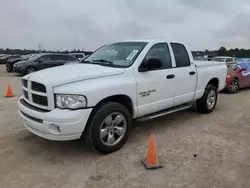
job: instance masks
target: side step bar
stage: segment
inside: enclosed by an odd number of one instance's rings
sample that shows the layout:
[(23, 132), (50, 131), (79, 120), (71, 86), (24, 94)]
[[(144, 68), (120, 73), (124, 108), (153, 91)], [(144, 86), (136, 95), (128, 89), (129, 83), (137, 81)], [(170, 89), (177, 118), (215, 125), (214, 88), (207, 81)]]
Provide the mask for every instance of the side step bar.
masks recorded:
[(192, 106), (193, 105), (189, 103), (187, 104), (186, 104), (175, 107), (165, 110), (158, 112), (148, 115), (141, 117), (137, 119), (134, 120), (138, 121), (147, 121), (153, 119), (169, 114), (179, 111), (185, 110), (191, 108)]

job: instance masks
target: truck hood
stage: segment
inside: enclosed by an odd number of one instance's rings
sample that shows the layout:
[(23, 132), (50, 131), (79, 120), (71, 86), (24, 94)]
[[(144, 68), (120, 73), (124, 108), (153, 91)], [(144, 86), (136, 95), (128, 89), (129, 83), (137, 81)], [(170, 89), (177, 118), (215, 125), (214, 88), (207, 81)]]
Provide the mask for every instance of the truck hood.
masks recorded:
[(23, 78), (27, 79), (31, 79), (31, 81), (33, 77), (36, 80), (48, 80), (53, 86), (53, 87), (70, 83), (85, 80), (103, 77), (117, 75), (121, 74), (125, 72), (125, 69), (123, 68), (105, 67), (105, 66), (89, 64), (77, 63), (79, 64), (69, 64), (61, 66), (51, 68), (32, 73), (23, 77)]

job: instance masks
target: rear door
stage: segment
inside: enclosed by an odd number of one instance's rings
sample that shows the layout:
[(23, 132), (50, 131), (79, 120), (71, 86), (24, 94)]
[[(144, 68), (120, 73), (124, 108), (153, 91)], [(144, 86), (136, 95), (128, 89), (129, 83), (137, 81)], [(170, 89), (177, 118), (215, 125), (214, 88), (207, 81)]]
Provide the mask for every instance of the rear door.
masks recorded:
[(175, 73), (175, 95), (174, 106), (180, 105), (189, 102), (193, 100), (195, 93), (196, 84), (197, 80), (197, 74), (195, 65), (190, 61), (189, 55), (184, 45), (179, 43), (171, 43), (171, 46), (173, 53), (175, 61), (176, 67), (173, 68)]
[(67, 55), (67, 62), (72, 62), (79, 61), (79, 59), (76, 59), (78, 58), (72, 55)]
[(67, 62), (68, 56), (69, 55), (59, 54), (53, 54), (52, 57), (51, 67), (55, 67), (58, 66), (63, 65)]

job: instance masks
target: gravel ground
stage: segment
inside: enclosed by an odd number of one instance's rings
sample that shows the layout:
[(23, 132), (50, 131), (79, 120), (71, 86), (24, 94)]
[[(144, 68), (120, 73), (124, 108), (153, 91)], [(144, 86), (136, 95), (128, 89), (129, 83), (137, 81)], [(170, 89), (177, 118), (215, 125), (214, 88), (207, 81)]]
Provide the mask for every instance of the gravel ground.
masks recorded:
[[(101, 187), (115, 188), (120, 187), (133, 188), (147, 187), (162, 188), (168, 187), (199, 188), (237, 188), (245, 188), (250, 187), (250, 116), (250, 90), (245, 90), (233, 95), (220, 94), (216, 110), (212, 114), (206, 115), (199, 114), (192, 110), (180, 112), (147, 122), (137, 124), (126, 145), (118, 152), (108, 155), (101, 155), (87, 151), (80, 141), (60, 142), (49, 141), (38, 137), (27, 131), (23, 126), (17, 112), (17, 100), (20, 94), (20, 77), (5, 73), (5, 67), (1, 65), (0, 70), (0, 112), (0, 161), (0, 188), (70, 188)], [(146, 171), (139, 161), (145, 157), (149, 137), (151, 133), (156, 133), (156, 137), (159, 159), (164, 168), (152, 171)], [(12, 98), (4, 98), (8, 83), (11, 85), (16, 97)]]

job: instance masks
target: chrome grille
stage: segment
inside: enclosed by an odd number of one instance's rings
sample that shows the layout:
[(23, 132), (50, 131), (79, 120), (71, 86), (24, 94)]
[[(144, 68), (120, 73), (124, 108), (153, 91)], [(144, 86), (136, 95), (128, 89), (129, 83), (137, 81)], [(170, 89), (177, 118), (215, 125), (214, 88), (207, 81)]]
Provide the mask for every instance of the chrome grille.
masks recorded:
[(22, 79), (22, 88), (24, 99), (26, 102), (33, 106), (37, 107), (41, 109), (52, 110), (54, 107), (54, 102), (52, 87), (53, 86), (49, 87), (49, 84), (46, 85), (44, 81), (41, 83), (37, 82), (32, 80)]

